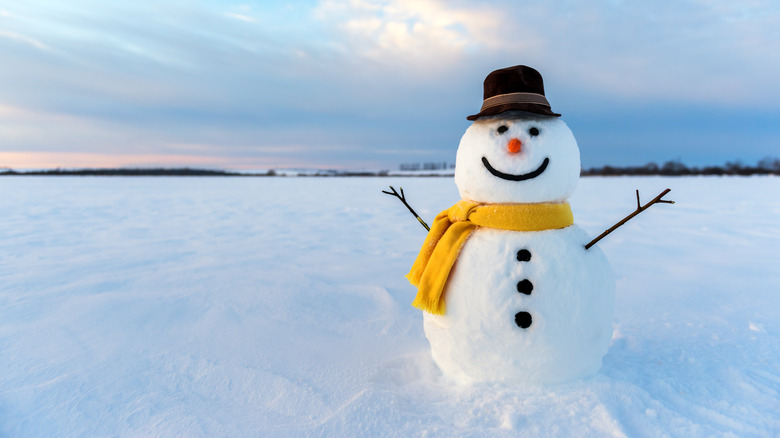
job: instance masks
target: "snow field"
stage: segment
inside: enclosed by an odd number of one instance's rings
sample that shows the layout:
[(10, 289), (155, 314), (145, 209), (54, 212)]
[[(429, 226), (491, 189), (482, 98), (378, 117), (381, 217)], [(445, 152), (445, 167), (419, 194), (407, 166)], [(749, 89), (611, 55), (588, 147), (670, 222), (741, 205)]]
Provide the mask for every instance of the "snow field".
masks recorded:
[(773, 178), (584, 178), (571, 200), (575, 222), (594, 236), (633, 210), (638, 187), (644, 203), (668, 186), (677, 205), (656, 205), (599, 243), (617, 276), (614, 336), (600, 373), (593, 378), (547, 388), (509, 388), (496, 385), (455, 386), (443, 379), (434, 365), (422, 329), (422, 314), (410, 306), (415, 291), (404, 278), (426, 233), (400, 202), (379, 192), (390, 185), (403, 187), (410, 203), (428, 221), (460, 198), (451, 178), (84, 178), (8, 177), (0, 180), (0, 325), (0, 436), (519, 436), (778, 436), (780, 430), (780, 272), (775, 266), (780, 257), (780, 180)]

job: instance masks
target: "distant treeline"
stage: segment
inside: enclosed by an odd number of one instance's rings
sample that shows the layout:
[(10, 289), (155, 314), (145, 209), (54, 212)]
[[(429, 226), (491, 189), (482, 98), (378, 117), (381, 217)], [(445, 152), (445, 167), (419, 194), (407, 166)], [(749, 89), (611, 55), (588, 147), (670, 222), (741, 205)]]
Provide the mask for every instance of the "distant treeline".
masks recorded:
[(0, 170), (0, 176), (186, 176), (207, 177), (211, 176), (224, 177), (269, 177), (278, 176), (313, 177), (344, 176), (348, 177), (359, 176), (387, 176), (390, 172), (386, 170), (369, 171), (325, 170), (277, 171), (273, 169), (260, 172), (236, 172), (217, 170), (189, 168), (110, 168), (88, 169), (63, 169), (31, 170), (19, 171), (7, 168)]
[[(56, 176), (60, 175), (65, 176), (249, 176), (247, 174), (217, 170), (185, 168), (119, 168), (117, 169), (60, 169), (17, 171), (10, 169), (0, 171), (0, 175), (20, 175), (43, 176)], [(271, 170), (265, 173), (255, 174), (249, 174), (251, 176), (274, 176), (275, 172)]]
[(415, 171), (422, 170), (426, 171), (433, 170), (441, 170), (455, 167), (455, 164), (450, 164), (446, 162), (427, 162), (423, 163), (404, 163), (399, 166), (400, 170), (405, 171)]
[(581, 175), (588, 176), (653, 175), (675, 176), (696, 175), (740, 175), (744, 176), (755, 175), (780, 175), (780, 159), (774, 158), (763, 158), (755, 166), (745, 165), (739, 161), (729, 162), (722, 166), (689, 167), (677, 160), (668, 161), (661, 165), (654, 163), (649, 163), (642, 166), (628, 166), (624, 167), (614, 166), (593, 167), (586, 169), (582, 169)]
[[(398, 176), (452, 176), (451, 172), (426, 173), (425, 171), (434, 171), (451, 169), (455, 166), (443, 162), (434, 163), (406, 164), (400, 166), (403, 173), (380, 170), (353, 171), (347, 170), (270, 170), (259, 172), (236, 172), (217, 170), (186, 168), (130, 168), (108, 169), (59, 169), (18, 171), (11, 169), (0, 169), (0, 176), (163, 176), (210, 176), (233, 177), (265, 177), (282, 176), (305, 177), (373, 177)], [(729, 162), (722, 166), (689, 167), (678, 160), (668, 161), (661, 165), (650, 163), (640, 166), (609, 166), (582, 168), (581, 176), (616, 176), (629, 175), (648, 176), (652, 175), (675, 176), (698, 175), (780, 175), (780, 158), (764, 158), (753, 166), (743, 164), (739, 161)]]

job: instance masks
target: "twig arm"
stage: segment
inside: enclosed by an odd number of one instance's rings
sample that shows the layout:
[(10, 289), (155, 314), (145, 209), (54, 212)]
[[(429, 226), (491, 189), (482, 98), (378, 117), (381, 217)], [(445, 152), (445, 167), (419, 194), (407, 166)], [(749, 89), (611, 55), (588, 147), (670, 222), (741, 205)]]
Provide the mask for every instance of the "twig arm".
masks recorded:
[(391, 186), (389, 186), (392, 192), (385, 191), (383, 190), (382, 192), (389, 195), (397, 197), (408, 209), (416, 218), (427, 231), (431, 231), (429, 227), (425, 222), (414, 210), (407, 202), (402, 188), (399, 187), (400, 191), (400, 195), (396, 189)]
[(659, 203), (664, 203), (673, 204), (674, 201), (661, 199), (662, 197), (672, 190), (668, 188), (663, 191), (660, 194), (643, 206), (641, 204), (638, 190), (636, 190), (637, 202), (637, 209), (633, 212), (617, 223), (602, 233), (597, 237), (587, 244), (585, 245), (585, 249), (587, 250), (600, 240), (625, 223), (654, 204)]

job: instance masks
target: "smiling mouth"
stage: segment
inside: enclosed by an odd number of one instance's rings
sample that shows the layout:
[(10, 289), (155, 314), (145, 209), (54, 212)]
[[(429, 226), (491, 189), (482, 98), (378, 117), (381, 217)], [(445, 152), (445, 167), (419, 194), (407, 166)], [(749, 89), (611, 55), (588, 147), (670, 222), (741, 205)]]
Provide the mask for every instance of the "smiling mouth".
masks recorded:
[(499, 178), (511, 181), (522, 181), (534, 178), (538, 176), (544, 172), (547, 167), (549, 163), (549, 158), (545, 158), (539, 167), (535, 170), (529, 173), (516, 175), (514, 174), (509, 174), (501, 172), (492, 167), (486, 157), (482, 157), (483, 164), (488, 171), (493, 175)]

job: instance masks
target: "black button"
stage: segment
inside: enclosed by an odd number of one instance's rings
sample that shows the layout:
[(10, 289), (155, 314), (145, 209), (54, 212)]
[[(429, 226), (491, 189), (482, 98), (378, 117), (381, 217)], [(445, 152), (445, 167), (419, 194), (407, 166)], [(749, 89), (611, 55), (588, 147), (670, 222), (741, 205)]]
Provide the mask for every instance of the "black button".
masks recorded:
[(531, 260), (531, 252), (525, 249), (522, 249), (517, 252), (517, 260), (521, 262), (527, 262)]
[(526, 312), (520, 312), (515, 315), (515, 321), (518, 326), (524, 329), (530, 327), (532, 323), (532, 318), (530, 313)]
[(519, 282), (518, 281), (517, 288), (518, 292), (519, 292), (526, 295), (530, 295), (533, 289), (533, 285), (529, 280), (525, 279)]

